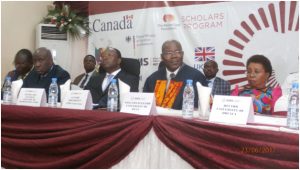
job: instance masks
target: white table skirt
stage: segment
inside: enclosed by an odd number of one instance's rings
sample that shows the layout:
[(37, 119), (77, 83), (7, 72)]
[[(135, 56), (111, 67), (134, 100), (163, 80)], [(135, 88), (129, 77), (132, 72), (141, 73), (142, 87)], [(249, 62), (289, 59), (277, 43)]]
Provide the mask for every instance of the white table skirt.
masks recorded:
[(170, 149), (163, 143), (159, 140), (155, 133), (153, 129), (151, 129), (149, 133), (145, 136), (145, 138), (141, 140), (131, 153), (127, 156), (120, 162), (112, 167), (114, 169), (169, 169), (189, 169), (193, 168), (191, 165), (184, 160), (176, 153)]

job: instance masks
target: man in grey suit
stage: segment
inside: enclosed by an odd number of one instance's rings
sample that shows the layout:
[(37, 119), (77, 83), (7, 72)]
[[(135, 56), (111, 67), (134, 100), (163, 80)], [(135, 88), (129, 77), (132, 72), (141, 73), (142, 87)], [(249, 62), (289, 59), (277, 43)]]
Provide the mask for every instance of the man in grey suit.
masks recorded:
[(97, 75), (98, 73), (96, 69), (95, 70), (96, 62), (95, 57), (92, 55), (86, 55), (83, 60), (84, 68), (86, 72), (81, 74), (75, 78), (75, 80), (71, 83), (77, 85), (81, 88), (84, 89), (85, 87), (88, 83), (91, 77)]
[(218, 66), (218, 64), (213, 60), (209, 60), (204, 64), (204, 68), (203, 70), (207, 81), (208, 87), (211, 87), (212, 89), (212, 96), (217, 95), (230, 95), (230, 84), (229, 82), (222, 79), (218, 77), (216, 77), (217, 72), (219, 71)]

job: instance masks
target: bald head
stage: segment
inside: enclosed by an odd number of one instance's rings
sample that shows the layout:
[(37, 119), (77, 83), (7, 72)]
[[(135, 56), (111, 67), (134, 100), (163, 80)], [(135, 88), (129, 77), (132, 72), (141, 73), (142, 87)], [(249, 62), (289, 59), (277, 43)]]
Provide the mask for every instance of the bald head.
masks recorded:
[(42, 75), (48, 72), (50, 68), (51, 68), (53, 64), (53, 60), (52, 55), (50, 50), (44, 47), (41, 47), (36, 50), (33, 55), (33, 61), (35, 69), (38, 73)]
[(39, 55), (40, 57), (41, 55), (47, 57), (47, 58), (51, 58), (52, 61), (52, 55), (50, 50), (44, 47), (40, 47), (42, 48), (39, 48), (35, 51), (33, 55), (35, 56)]
[(121, 60), (121, 54), (119, 50), (115, 48), (109, 47), (101, 54), (101, 62), (100, 66), (108, 73), (111, 73), (119, 69), (120, 68)]
[(174, 44), (177, 48), (178, 50), (182, 51), (182, 47), (179, 41), (175, 40), (168, 40), (164, 42), (162, 46), (162, 54), (165, 50), (166, 52), (167, 47), (171, 45), (169, 44)]
[(207, 65), (211, 65), (217, 68), (218, 68), (218, 65), (215, 60), (209, 60), (205, 62), (204, 66)]

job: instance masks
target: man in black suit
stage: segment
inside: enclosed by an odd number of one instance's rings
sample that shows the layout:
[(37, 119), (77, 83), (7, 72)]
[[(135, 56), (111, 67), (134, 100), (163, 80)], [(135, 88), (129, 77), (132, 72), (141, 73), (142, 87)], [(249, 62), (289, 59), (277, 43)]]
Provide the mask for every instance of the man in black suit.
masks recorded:
[(95, 70), (96, 62), (95, 57), (92, 55), (86, 55), (84, 58), (83, 62), (85, 71), (87, 72), (83, 73), (76, 77), (72, 84), (78, 85), (80, 88), (84, 89), (86, 85), (87, 85), (89, 81), (92, 76), (96, 76), (98, 73), (96, 69)]
[(213, 60), (208, 60), (204, 65), (203, 71), (206, 77), (208, 85), (208, 87), (211, 87), (212, 89), (212, 93), (211, 91), (212, 96), (217, 95), (230, 95), (230, 84), (229, 82), (222, 79), (218, 77), (216, 77), (217, 72), (219, 71), (218, 66), (218, 64)]
[[(23, 80), (23, 84), (22, 88), (44, 88), (48, 97), (49, 87), (52, 81), (51, 79), (53, 78), (57, 78), (57, 82), (58, 86), (64, 84), (70, 77), (69, 73), (62, 68), (58, 65), (54, 65), (52, 56), (51, 51), (44, 47), (40, 47), (42, 48), (39, 48), (34, 52), (33, 57), (34, 70), (30, 72), (30, 74)], [(58, 101), (60, 102), (60, 87), (59, 90), (59, 97)]]
[(122, 59), (120, 51), (117, 49), (109, 47), (101, 55), (101, 62), (100, 67), (104, 69), (105, 71), (106, 72), (101, 72), (97, 75), (92, 77), (91, 78), (89, 82), (86, 86), (85, 89), (90, 90), (93, 99), (93, 103), (98, 103), (99, 105), (95, 108), (106, 108), (107, 106), (108, 88), (112, 79), (116, 79), (117, 83), (117, 87), (118, 85), (118, 79), (119, 79), (130, 86), (130, 91), (133, 92), (138, 92), (139, 81), (139, 77), (131, 75), (120, 68), (120, 64)]
[(163, 43), (162, 47), (162, 51), (161, 58), (164, 66), (159, 68), (159, 69), (148, 77), (145, 83), (143, 90), (145, 92), (155, 92), (156, 101), (156, 105), (162, 107), (182, 110), (183, 92), (187, 79), (193, 80), (193, 85), (195, 93), (194, 105), (196, 109), (198, 106), (198, 94), (196, 86), (196, 82), (200, 82), (202, 85), (206, 85), (205, 78), (203, 74), (199, 71), (183, 63), (183, 57), (184, 53), (182, 50), (181, 44), (175, 40), (171, 40)]

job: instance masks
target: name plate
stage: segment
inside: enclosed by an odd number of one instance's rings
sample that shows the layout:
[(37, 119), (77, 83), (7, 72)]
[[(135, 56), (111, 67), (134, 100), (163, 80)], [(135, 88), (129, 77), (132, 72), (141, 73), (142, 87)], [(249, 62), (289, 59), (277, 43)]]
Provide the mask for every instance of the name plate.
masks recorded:
[(76, 109), (85, 110), (92, 110), (92, 100), (91, 95), (89, 90), (72, 90), (67, 92), (65, 97), (62, 103), (62, 108)]
[(234, 96), (227, 96), (215, 95), (214, 97), (212, 109), (209, 119), (209, 121), (214, 122), (226, 123), (233, 124), (241, 124), (245, 125), (249, 121), (253, 121), (254, 114), (253, 109), (252, 98), (250, 97)]
[(17, 100), (17, 105), (30, 106), (38, 107), (42, 106), (46, 106), (46, 94), (44, 89), (42, 88), (21, 88), (18, 99)]
[(155, 100), (154, 93), (147, 93), (129, 92), (124, 98), (120, 112), (131, 113), (135, 114), (144, 115), (156, 114), (156, 105)]

